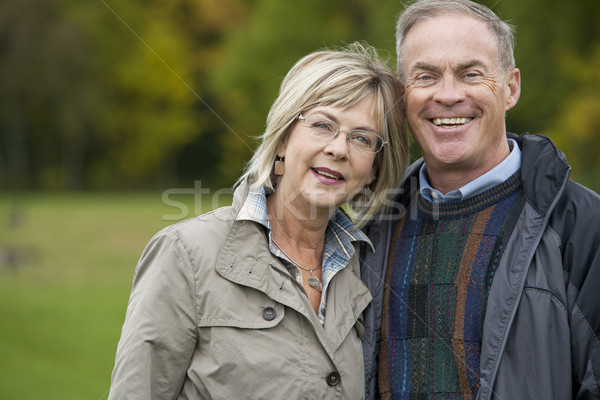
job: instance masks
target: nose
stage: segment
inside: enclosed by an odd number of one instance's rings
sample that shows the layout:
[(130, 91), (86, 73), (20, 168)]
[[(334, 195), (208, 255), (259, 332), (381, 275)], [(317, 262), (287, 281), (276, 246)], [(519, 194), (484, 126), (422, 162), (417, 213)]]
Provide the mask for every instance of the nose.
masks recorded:
[(454, 76), (449, 74), (442, 77), (442, 78), (437, 86), (434, 96), (435, 101), (445, 105), (450, 106), (455, 104), (464, 100), (465, 94), (464, 90), (460, 84)]
[(339, 131), (336, 137), (327, 142), (327, 144), (324, 150), (328, 155), (332, 156), (335, 160), (342, 159), (347, 159), (349, 150), (349, 144), (347, 138), (348, 131), (343, 130), (339, 130)]

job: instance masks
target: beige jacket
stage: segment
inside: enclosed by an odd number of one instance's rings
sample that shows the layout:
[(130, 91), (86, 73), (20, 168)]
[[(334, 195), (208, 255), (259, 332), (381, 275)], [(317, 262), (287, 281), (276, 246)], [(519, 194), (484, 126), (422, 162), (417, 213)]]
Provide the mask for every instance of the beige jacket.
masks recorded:
[(243, 186), (235, 192), (234, 205), (176, 224), (161, 231), (151, 240), (141, 257), (137, 267), (112, 376), (109, 399), (287, 399), (364, 399), (364, 373), (361, 342), (362, 331), (361, 314), (372, 298), (369, 291), (359, 278), (357, 251), (346, 268), (336, 274), (329, 285), (325, 324), (321, 325), (303, 290), (269, 251), (266, 233), (258, 223), (234, 219), (245, 198)]

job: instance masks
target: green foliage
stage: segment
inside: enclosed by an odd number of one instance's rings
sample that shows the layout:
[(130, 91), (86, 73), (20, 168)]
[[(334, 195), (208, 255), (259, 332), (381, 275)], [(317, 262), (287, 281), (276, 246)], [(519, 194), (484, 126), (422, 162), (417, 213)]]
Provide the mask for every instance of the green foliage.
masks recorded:
[(562, 108), (565, 97), (574, 90), (574, 76), (562, 68), (563, 58), (570, 55), (586, 54), (590, 41), (600, 40), (600, 33), (596, 24), (600, 13), (599, 2), (589, 1), (565, 2), (558, 1), (528, 0), (522, 1), (485, 2), (516, 28), (516, 41), (515, 54), (517, 66), (521, 70), (522, 84), (522, 93), (518, 104), (508, 115), (509, 128), (519, 133), (524, 131), (547, 134), (551, 117)]
[(117, 172), (133, 178), (140, 179), (151, 174), (173, 154), (174, 150), (187, 143), (193, 135), (198, 133), (196, 120), (193, 110), (196, 99), (185, 83), (191, 81), (191, 72), (186, 57), (188, 53), (183, 38), (173, 33), (174, 29), (165, 21), (142, 25), (139, 34), (148, 43), (153, 44), (149, 48), (136, 43), (113, 67), (110, 79), (114, 81), (110, 98), (115, 100), (107, 103), (101, 130), (106, 132), (105, 138), (108, 142), (107, 159), (100, 160), (102, 167), (108, 167), (111, 172), (115, 172), (113, 166), (117, 167)]
[[(372, 43), (395, 66), (395, 21), (406, 1), (399, 0), (309, 0), (293, 3), (274, 0), (148, 0), (82, 2), (76, 0), (24, 0), (0, 3), (0, 188), (145, 188), (172, 185), (189, 185), (197, 179), (215, 186), (228, 186), (238, 177), (264, 128), (267, 113), (276, 96), (281, 79), (298, 59), (312, 51), (344, 45), (357, 40)], [(522, 93), (518, 105), (508, 113), (508, 129), (518, 133), (526, 131), (550, 135), (566, 151), (578, 177), (589, 185), (588, 170), (600, 170), (594, 136), (582, 137), (581, 131), (595, 129), (596, 91), (586, 90), (595, 77), (582, 78), (581, 71), (597, 69), (597, 49), (600, 38), (600, 3), (592, 0), (572, 2), (549, 2), (542, 0), (504, 1), (480, 0), (516, 26), (516, 59), (522, 74)], [(577, 140), (565, 140), (577, 134)]]
[(564, 62), (561, 66), (567, 75), (574, 77), (575, 89), (563, 99), (561, 108), (551, 120), (548, 133), (555, 141), (558, 147), (564, 151), (573, 167), (573, 178), (580, 181), (588, 182), (593, 189), (600, 192), (600, 185), (598, 179), (600, 168), (600, 138), (598, 134), (600, 130), (600, 81), (596, 78), (600, 67), (600, 41), (594, 43), (589, 55), (585, 57), (570, 55), (563, 58)]
[(516, 60), (522, 76), (522, 92), (518, 105), (508, 113), (508, 128), (517, 132), (540, 133), (551, 137), (560, 149), (565, 152), (573, 169), (572, 177), (596, 190), (600, 190), (597, 178), (600, 170), (600, 149), (597, 134), (599, 126), (600, 100), (597, 73), (600, 67), (600, 3), (593, 1), (561, 2), (549, 2), (541, 0), (530, 0), (523, 2), (499, 2), (497, 7), (500, 14), (511, 19), (516, 28)]

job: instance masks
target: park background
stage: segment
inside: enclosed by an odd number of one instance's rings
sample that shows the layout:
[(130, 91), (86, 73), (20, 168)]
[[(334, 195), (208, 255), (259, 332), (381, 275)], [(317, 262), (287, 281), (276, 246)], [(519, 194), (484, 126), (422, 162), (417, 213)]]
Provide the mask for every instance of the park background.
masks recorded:
[[(230, 201), (230, 189), (254, 149), (283, 76), (300, 57), (317, 49), (337, 47), (357, 40), (372, 43), (395, 69), (394, 23), (405, 2), (398, 0), (145, 0), (5, 0), (0, 3), (0, 399), (105, 399), (136, 260), (149, 238), (160, 228)], [(600, 191), (600, 2), (593, 0), (481, 0), (517, 28), (515, 56), (522, 75), (522, 93), (518, 105), (507, 114), (508, 131), (539, 133), (550, 136), (567, 155), (573, 169), (573, 179)]]

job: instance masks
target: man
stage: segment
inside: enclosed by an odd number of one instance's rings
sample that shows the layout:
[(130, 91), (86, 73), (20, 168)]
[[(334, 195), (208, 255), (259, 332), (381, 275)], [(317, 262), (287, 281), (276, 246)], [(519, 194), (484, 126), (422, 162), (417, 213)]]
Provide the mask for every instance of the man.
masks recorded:
[(506, 132), (505, 113), (517, 103), (521, 89), (519, 70), (515, 68), (512, 29), (487, 8), (468, 0), (424, 0), (411, 4), (400, 17), (397, 26), (398, 71), (405, 90), (405, 116), (424, 158), (411, 166), (387, 217), (373, 222), (365, 228), (376, 249), (362, 248), (362, 277), (375, 298), (365, 313), (364, 343), (367, 399), (381, 398), (406, 399), (461, 398), (480, 399), (599, 399), (600, 391), (600, 196), (568, 179), (570, 168), (563, 154), (544, 136), (526, 134), (518, 136)]

